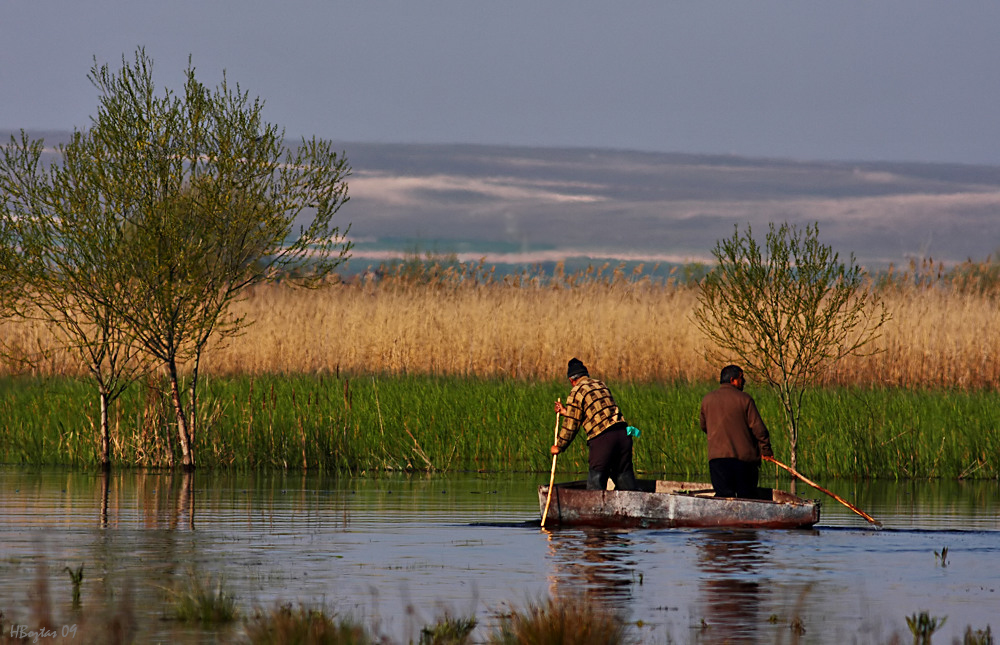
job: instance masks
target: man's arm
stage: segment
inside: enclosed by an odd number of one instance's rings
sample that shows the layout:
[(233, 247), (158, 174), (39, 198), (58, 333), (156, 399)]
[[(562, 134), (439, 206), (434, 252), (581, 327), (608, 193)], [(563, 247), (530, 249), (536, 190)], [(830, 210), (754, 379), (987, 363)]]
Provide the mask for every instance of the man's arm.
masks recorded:
[(769, 433), (757, 408), (754, 400), (750, 397), (747, 413), (747, 423), (758, 443), (762, 456), (774, 457), (770, 441)]
[(566, 403), (561, 406), (561, 411), (562, 419), (557, 441), (554, 447), (560, 452), (565, 451), (578, 433), (581, 426), (582, 416), (582, 409), (579, 392), (579, 388), (574, 387), (567, 399)]

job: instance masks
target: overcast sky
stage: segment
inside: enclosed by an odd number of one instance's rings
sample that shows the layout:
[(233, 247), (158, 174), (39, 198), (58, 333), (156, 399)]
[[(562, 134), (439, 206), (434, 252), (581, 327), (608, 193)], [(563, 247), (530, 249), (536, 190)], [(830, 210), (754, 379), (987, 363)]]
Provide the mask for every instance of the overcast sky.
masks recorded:
[(97, 106), (97, 93), (85, 78), (94, 58), (117, 67), (141, 45), (154, 60), (157, 85), (177, 87), (190, 54), (201, 81), (214, 86), (226, 69), (229, 80), (265, 100), (265, 117), (293, 136), (315, 135), (339, 141), (502, 144), (507, 145), (601, 147), (670, 152), (715, 153), (816, 160), (902, 160), (1000, 164), (1000, 1), (924, 0), (568, 0), (352, 0), (281, 0), (3, 0), (0, 4), (0, 129), (68, 129), (86, 127)]

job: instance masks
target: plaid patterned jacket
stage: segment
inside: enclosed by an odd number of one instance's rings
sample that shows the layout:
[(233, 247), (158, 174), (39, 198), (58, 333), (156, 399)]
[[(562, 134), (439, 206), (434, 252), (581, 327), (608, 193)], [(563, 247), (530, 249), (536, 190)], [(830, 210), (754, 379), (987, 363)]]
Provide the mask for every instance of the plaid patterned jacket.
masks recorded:
[(582, 427), (586, 435), (588, 441), (599, 435), (613, 425), (625, 420), (610, 391), (602, 381), (585, 376), (579, 379), (572, 389), (564, 406), (564, 413), (557, 443), (560, 452), (565, 451)]

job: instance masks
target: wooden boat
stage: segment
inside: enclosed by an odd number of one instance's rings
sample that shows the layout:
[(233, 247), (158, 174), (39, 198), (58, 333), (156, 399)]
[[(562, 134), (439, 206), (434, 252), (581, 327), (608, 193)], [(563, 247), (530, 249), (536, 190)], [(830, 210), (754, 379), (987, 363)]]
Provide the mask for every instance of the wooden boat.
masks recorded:
[[(641, 491), (587, 490), (585, 480), (554, 485), (545, 523), (546, 527), (561, 525), (579, 525), (609, 527), (671, 528), (680, 527), (791, 528), (808, 528), (820, 521), (820, 502), (801, 498), (781, 490), (758, 488), (758, 499), (717, 498), (709, 484), (689, 482), (639, 480)], [(549, 486), (543, 485), (538, 488), (540, 511), (544, 516)]]

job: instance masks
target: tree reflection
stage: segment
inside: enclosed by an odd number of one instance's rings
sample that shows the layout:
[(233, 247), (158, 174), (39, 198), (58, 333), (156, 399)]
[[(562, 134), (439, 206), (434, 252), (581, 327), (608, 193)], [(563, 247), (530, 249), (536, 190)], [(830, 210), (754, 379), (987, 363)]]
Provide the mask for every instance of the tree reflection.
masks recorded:
[[(172, 530), (180, 528), (195, 529), (195, 492), (193, 475), (187, 471), (179, 473), (172, 472), (152, 474), (141, 472), (129, 479), (134, 483), (137, 496), (138, 509), (145, 528), (150, 529), (166, 528)], [(98, 488), (101, 498), (99, 506), (100, 528), (105, 529), (117, 526), (123, 511), (128, 514), (131, 509), (123, 509), (120, 504), (121, 497), (129, 495), (124, 490), (123, 475), (105, 471), (101, 473)]]

